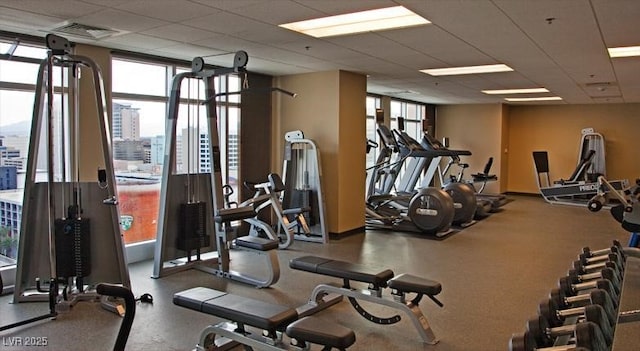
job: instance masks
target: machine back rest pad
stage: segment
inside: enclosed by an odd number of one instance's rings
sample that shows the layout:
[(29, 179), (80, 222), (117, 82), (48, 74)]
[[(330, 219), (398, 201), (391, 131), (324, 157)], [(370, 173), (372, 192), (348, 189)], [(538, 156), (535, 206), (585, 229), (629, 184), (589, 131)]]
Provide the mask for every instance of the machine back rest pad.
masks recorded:
[(290, 268), (331, 276), (339, 278), (351, 280), (372, 284), (377, 286), (386, 287), (387, 281), (395, 276), (392, 270), (387, 269), (380, 271), (372, 271), (370, 268), (363, 265), (336, 260), (328, 259), (315, 256), (302, 256), (304, 257), (295, 258), (290, 261)]
[(236, 295), (229, 294), (212, 289), (202, 287), (198, 287), (174, 294), (174, 304), (192, 309), (219, 317), (231, 321), (241, 323), (265, 330), (280, 330), (285, 328), (289, 324), (298, 318), (297, 312), (293, 309), (256, 300)]

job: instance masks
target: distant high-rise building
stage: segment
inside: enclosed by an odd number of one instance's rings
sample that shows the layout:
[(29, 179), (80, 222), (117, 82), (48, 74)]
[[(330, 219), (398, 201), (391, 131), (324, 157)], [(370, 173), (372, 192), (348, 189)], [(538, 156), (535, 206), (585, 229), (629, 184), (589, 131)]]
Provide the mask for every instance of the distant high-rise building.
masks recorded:
[(13, 166), (0, 166), (0, 190), (6, 190), (17, 189), (17, 167)]
[(144, 161), (144, 150), (143, 141), (139, 140), (115, 140), (113, 143), (113, 155), (114, 160), (139, 161)]
[(165, 136), (157, 136), (151, 138), (150, 143), (150, 163), (154, 165), (162, 165), (164, 162), (164, 158)]
[[(200, 134), (199, 151), (199, 165), (200, 172), (205, 172), (203, 173), (211, 172), (210, 154), (209, 143), (209, 139), (207, 134)], [(238, 136), (235, 134), (229, 134), (228, 137), (227, 162), (229, 170), (233, 170), (238, 168)]]
[(133, 107), (129, 104), (122, 104), (113, 102), (112, 138), (116, 139), (131, 140), (136, 140), (140, 139), (140, 122), (139, 109)]
[(18, 149), (14, 147), (6, 145), (6, 138), (4, 141), (5, 146), (0, 146), (0, 166), (8, 166), (15, 167), (19, 170), (23, 170), (26, 164), (26, 160), (25, 156), (27, 153), (26, 151), (22, 152)]

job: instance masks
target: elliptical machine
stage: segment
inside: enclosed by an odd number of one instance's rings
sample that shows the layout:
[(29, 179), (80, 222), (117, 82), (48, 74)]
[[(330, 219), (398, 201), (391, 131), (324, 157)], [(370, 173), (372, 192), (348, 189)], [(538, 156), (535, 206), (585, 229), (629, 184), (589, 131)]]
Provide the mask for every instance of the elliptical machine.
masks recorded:
[[(394, 130), (401, 149), (407, 149), (427, 155), (427, 157), (413, 158), (410, 162), (398, 185), (398, 192), (403, 193), (409, 193), (413, 192), (421, 176), (422, 180), (420, 183), (422, 188), (432, 186), (434, 179), (434, 172), (439, 168), (441, 157), (453, 157), (461, 154), (470, 155), (470, 151), (463, 151), (429, 148), (409, 136), (406, 132)], [(473, 188), (467, 184), (461, 183), (449, 183), (445, 184), (441, 184), (443, 190), (450, 195), (454, 203), (454, 216), (452, 224), (462, 228), (468, 227), (475, 224), (475, 217), (480, 213), (484, 213), (484, 203), (478, 201)]]
[(388, 127), (379, 123), (377, 132), (380, 138), (380, 152), (375, 165), (366, 170), (371, 172), (369, 179), (369, 189), (366, 203), (367, 227), (401, 231), (418, 232), (441, 237), (452, 233), (451, 225), (455, 213), (453, 200), (450, 195), (440, 189), (429, 187), (425, 187), (410, 195), (392, 195), (390, 191), (405, 160), (412, 157), (419, 158), (427, 158), (435, 156), (433, 152), (405, 149), (396, 160), (392, 161), (392, 157), (400, 148)]

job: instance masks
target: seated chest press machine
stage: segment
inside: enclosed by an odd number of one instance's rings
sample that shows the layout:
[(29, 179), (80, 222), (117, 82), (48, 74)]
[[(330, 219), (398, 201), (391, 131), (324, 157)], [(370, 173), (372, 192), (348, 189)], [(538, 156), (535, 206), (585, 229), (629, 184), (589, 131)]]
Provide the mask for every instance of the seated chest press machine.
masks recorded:
[[(278, 241), (252, 236), (237, 237), (237, 232), (229, 225), (233, 221), (246, 219), (257, 216), (252, 206), (247, 206), (225, 209), (222, 182), (221, 151), (217, 126), (216, 95), (214, 87), (214, 77), (245, 72), (248, 56), (245, 51), (238, 51), (233, 58), (233, 67), (227, 68), (205, 69), (203, 59), (197, 56), (192, 62), (191, 71), (177, 74), (173, 79), (167, 115), (164, 165), (161, 189), (154, 263), (153, 278), (159, 278), (169, 274), (193, 268), (225, 278), (256, 286), (260, 288), (269, 286), (277, 282), (280, 273), (277, 255)], [(187, 166), (187, 173), (176, 175), (176, 130), (183, 81), (188, 84), (192, 80), (204, 82), (207, 132), (209, 139), (209, 162), (212, 172), (204, 173)], [(253, 253), (265, 258), (265, 264), (261, 268), (267, 271), (264, 277), (259, 277), (232, 270), (230, 266), (230, 252), (232, 248)], [(200, 136), (199, 125), (200, 119), (197, 115), (198, 136)], [(211, 227), (216, 234), (211, 235)]]

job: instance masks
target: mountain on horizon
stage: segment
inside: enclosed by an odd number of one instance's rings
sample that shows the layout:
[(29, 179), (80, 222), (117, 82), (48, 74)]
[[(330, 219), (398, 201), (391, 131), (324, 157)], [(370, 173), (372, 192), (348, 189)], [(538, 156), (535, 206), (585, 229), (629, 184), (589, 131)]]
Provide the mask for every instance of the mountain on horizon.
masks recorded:
[(31, 121), (22, 121), (20, 122), (14, 123), (2, 126), (0, 126), (0, 136), (28, 136), (30, 131), (31, 125)]

